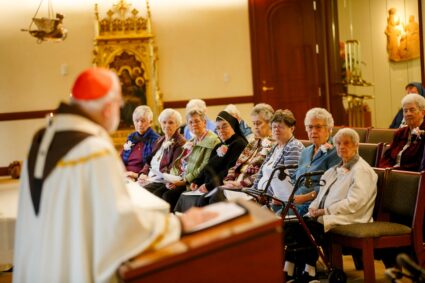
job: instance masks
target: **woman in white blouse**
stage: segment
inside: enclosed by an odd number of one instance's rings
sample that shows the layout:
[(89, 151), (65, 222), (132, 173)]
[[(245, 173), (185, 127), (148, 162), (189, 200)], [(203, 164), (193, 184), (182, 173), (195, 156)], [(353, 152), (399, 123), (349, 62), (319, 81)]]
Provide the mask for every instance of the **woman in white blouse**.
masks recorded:
[[(355, 223), (365, 223), (373, 221), (372, 217), (377, 189), (377, 176), (372, 167), (358, 154), (359, 138), (357, 132), (349, 128), (343, 128), (337, 132), (333, 139), (337, 154), (342, 159), (341, 163), (328, 169), (321, 178), (322, 185), (318, 194), (314, 201), (310, 204), (308, 214), (304, 219), (310, 231), (313, 235), (316, 241), (321, 245), (325, 244), (324, 238), (327, 231), (338, 225), (345, 225)], [(306, 236), (306, 232), (299, 228), (298, 222), (294, 224), (288, 223), (285, 226), (285, 244), (293, 248), (287, 249), (285, 257), (286, 260), (284, 270), (286, 273), (287, 282), (294, 278), (295, 262), (295, 258), (298, 264), (305, 263), (305, 269), (301, 279), (304, 282), (309, 282), (316, 279), (316, 275), (315, 264), (318, 258), (316, 250), (311, 244), (310, 240)], [(299, 252), (294, 251), (297, 247)]]
[(151, 155), (148, 159), (147, 163), (141, 171), (138, 179), (140, 184), (150, 191), (153, 192), (163, 184), (160, 183), (155, 183), (157, 172), (165, 173), (169, 173), (177, 157), (182, 153), (183, 147), (186, 141), (182, 135), (180, 134), (178, 130), (182, 122), (182, 118), (179, 112), (173, 109), (167, 108), (162, 111), (158, 118), (164, 135), (158, 139), (154, 147)]

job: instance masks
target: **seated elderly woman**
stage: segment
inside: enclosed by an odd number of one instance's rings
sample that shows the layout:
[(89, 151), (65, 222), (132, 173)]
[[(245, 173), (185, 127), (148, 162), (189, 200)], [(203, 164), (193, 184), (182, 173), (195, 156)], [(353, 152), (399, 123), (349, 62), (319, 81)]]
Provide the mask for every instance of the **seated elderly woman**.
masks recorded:
[[(360, 157), (358, 153), (359, 139), (357, 132), (349, 128), (342, 128), (335, 136), (333, 140), (336, 147), (337, 154), (342, 159), (341, 163), (328, 169), (321, 178), (322, 186), (317, 197), (309, 206), (308, 213), (304, 219), (311, 232), (320, 245), (326, 244), (323, 240), (326, 232), (338, 225), (345, 225), (355, 223), (365, 223), (373, 221), (372, 216), (377, 188), (377, 175), (368, 163)], [(286, 260), (284, 270), (287, 275), (287, 282), (294, 277), (295, 264), (305, 264), (304, 272), (299, 276), (303, 277), (301, 282), (308, 282), (315, 279), (316, 275), (315, 264), (318, 258), (317, 251), (312, 245), (305, 232), (301, 227), (298, 222), (285, 222), (285, 243), (287, 246), (285, 258)], [(298, 249), (302, 247), (307, 249)]]
[[(270, 153), (268, 154), (252, 187), (253, 189), (262, 190), (266, 190), (266, 185), (270, 178), (273, 170), (278, 166), (285, 165), (283, 166), (297, 165), (302, 151), (304, 147), (302, 143), (294, 137), (293, 133), (295, 129), (296, 120), (292, 112), (288, 110), (277, 110), (271, 120), (272, 134), (273, 139), (277, 142)], [(268, 189), (268, 193), (286, 202), (293, 189), (293, 187), (289, 180), (278, 180), (278, 174), (275, 174)], [(288, 169), (287, 172), (289, 177), (293, 176), (295, 172), (295, 169)]]
[(192, 138), (183, 145), (183, 151), (173, 164), (170, 174), (178, 177), (179, 180), (172, 180), (164, 185), (156, 185), (156, 189), (150, 191), (154, 194), (161, 197), (169, 203), (171, 211), (174, 211), (175, 206), (180, 195), (189, 188), (189, 184), (196, 178), (207, 163), (214, 148), (220, 141), (216, 134), (206, 128), (206, 120), (205, 113), (197, 109), (192, 109), (186, 116), (187, 123), (194, 137)]
[(407, 126), (399, 129), (395, 134), (389, 149), (384, 154), (380, 161), (378, 166), (382, 168), (391, 167), (395, 167), (402, 170), (415, 171), (420, 171), (424, 169), (421, 165), (421, 160), (424, 152), (425, 136), (424, 137), (425, 123), (424, 119), (425, 111), (425, 98), (416, 94), (409, 94), (402, 98), (403, 117)]
[(199, 174), (192, 182), (189, 187), (191, 191), (181, 194), (174, 211), (183, 212), (196, 205), (202, 195), (213, 189), (217, 186), (222, 184), (223, 178), (227, 175), (228, 169), (234, 165), (240, 154), (247, 144), (246, 138), (242, 133), (239, 126), (238, 120), (226, 111), (221, 111), (216, 118), (216, 130), (221, 141), (221, 143), (217, 144), (212, 152), (207, 164)]
[(242, 119), (241, 114), (238, 108), (233, 104), (228, 104), (224, 109), (224, 111), (228, 112), (230, 114), (238, 120), (240, 129), (242, 133), (248, 141), (249, 142), (253, 141), (255, 138), (254, 134), (252, 131), (251, 127)]
[[(273, 116), (274, 110), (269, 104), (261, 103), (256, 105), (251, 112), (251, 118), (255, 139), (246, 146), (238, 158), (234, 166), (229, 169), (226, 177), (223, 179), (224, 187), (236, 190), (240, 190), (244, 187), (251, 187), (258, 174), (260, 168), (263, 163), (265, 158), (272, 148), (274, 141), (270, 138), (271, 134), (270, 121)], [(198, 204), (200, 205), (204, 205), (209, 203), (218, 202), (226, 199), (225, 191), (219, 190), (208, 198), (203, 197)]]
[[(420, 82), (411, 82), (405, 86), (405, 93), (408, 94), (413, 93), (418, 94), (423, 97), (424, 97), (425, 93), (425, 89), (424, 88)], [(398, 129), (398, 128), (406, 126), (406, 123), (403, 114), (403, 109), (401, 108), (397, 113), (389, 127), (389, 128), (393, 128)]]
[[(204, 100), (198, 99), (191, 99), (186, 105), (185, 112), (186, 110), (186, 116), (191, 110), (195, 109), (203, 112), (205, 116), (206, 122), (206, 128), (209, 130), (214, 131), (216, 126), (214, 122), (209, 119), (206, 114), (207, 110), (207, 106)], [(186, 125), (182, 126), (183, 128), (183, 133), (184, 137), (188, 140), (192, 138), (193, 134), (190, 130), (190, 126), (186, 124)]]
[[(322, 170), (324, 171), (341, 162), (331, 141), (331, 134), (334, 123), (332, 115), (325, 109), (321, 108), (311, 108), (306, 114), (304, 122), (308, 137), (312, 144), (304, 149), (302, 152), (294, 178), (295, 179), (304, 173)], [(311, 186), (301, 186), (297, 191), (295, 195), (295, 201), (297, 209), (301, 215), (307, 213), (308, 207), (313, 199), (314, 200), (319, 190), (319, 186), (318, 181), (321, 176), (314, 176), (311, 178), (313, 182)]]
[(179, 132), (179, 128), (182, 122), (182, 118), (179, 112), (173, 109), (167, 108), (160, 113), (158, 120), (164, 135), (157, 140), (153, 148), (152, 154), (148, 157), (145, 165), (141, 171), (138, 180), (141, 185), (146, 189), (152, 192), (163, 185), (154, 181), (158, 179), (157, 172), (165, 173), (169, 173), (175, 161), (181, 154), (183, 150), (183, 146), (186, 141), (183, 136)]
[(153, 116), (151, 109), (147, 106), (138, 106), (133, 113), (133, 118), (134, 126), (136, 131), (129, 135), (121, 153), (121, 157), (127, 170), (126, 175), (129, 178), (133, 180), (137, 180), (139, 173), (146, 163), (147, 159), (151, 154), (154, 145), (159, 136), (151, 127)]

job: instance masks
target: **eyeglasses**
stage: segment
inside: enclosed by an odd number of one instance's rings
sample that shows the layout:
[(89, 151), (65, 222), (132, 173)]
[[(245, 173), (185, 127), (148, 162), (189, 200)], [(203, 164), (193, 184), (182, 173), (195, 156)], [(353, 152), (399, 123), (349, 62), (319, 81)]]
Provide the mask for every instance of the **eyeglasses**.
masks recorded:
[(254, 121), (252, 122), (253, 126), (260, 126), (265, 122), (261, 121)]
[(417, 108), (411, 107), (413, 108), (403, 108), (403, 113), (409, 113), (407, 112), (416, 113), (419, 111)]
[(189, 120), (188, 123), (189, 125), (193, 125), (198, 124), (202, 122), (202, 120), (195, 119), (193, 120)]
[(281, 130), (286, 128), (285, 127), (284, 125), (272, 125), (272, 130), (279, 130), (277, 129)]
[(229, 126), (228, 124), (224, 124), (220, 127), (221, 126), (216, 126), (216, 130), (218, 131), (223, 130), (225, 130), (230, 127)]
[(313, 129), (320, 130), (326, 127), (326, 125), (306, 125), (305, 127), (307, 131), (312, 131)]

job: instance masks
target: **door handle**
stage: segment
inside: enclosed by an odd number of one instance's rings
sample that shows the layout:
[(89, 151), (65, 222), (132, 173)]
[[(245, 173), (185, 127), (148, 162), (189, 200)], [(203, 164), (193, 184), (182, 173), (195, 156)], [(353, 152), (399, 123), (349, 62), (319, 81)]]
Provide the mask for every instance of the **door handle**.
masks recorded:
[(263, 92), (272, 91), (274, 90), (274, 87), (272, 87), (262, 86), (262, 90)]

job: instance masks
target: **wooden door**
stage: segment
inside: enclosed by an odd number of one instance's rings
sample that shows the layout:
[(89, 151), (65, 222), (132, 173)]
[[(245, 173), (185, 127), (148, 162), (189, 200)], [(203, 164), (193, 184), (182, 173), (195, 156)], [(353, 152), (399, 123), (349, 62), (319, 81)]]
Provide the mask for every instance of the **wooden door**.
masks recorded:
[(321, 34), (320, 29), (322, 25), (316, 1), (310, 0), (250, 0), (250, 20), (254, 93), (254, 99), (255, 103), (264, 102), (270, 104), (276, 109), (290, 109), (296, 117), (298, 126), (296, 132), (297, 138), (305, 138), (304, 117), (307, 110), (313, 107), (327, 107), (327, 96), (324, 84), (326, 70), (325, 61), (322, 50), (324, 41), (320, 38)]

